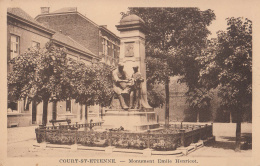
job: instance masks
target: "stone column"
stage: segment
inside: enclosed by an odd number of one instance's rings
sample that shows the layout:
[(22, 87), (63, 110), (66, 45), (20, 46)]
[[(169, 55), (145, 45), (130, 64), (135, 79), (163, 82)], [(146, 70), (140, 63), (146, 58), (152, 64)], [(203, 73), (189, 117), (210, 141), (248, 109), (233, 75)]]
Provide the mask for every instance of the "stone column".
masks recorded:
[(141, 100), (142, 106), (145, 108), (152, 108), (148, 105), (147, 98), (146, 76), (145, 49), (145, 35), (147, 27), (145, 25), (143, 20), (139, 17), (135, 15), (129, 15), (121, 20), (119, 25), (116, 26), (117, 28), (120, 32), (120, 40), (121, 38), (120, 51), (119, 62), (123, 63), (124, 65), (124, 69), (130, 77), (133, 73), (133, 69), (134, 65), (139, 67), (139, 71), (142, 75), (143, 76), (145, 81), (142, 83)]

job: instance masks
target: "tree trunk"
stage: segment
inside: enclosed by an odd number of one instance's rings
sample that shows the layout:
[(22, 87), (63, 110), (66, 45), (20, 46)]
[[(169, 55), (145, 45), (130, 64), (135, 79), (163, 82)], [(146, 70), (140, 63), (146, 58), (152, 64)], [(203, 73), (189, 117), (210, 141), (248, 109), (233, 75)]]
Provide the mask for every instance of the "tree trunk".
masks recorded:
[(232, 123), (232, 114), (230, 110), (230, 123)]
[(165, 82), (165, 93), (166, 97), (165, 108), (165, 126), (168, 127), (169, 125), (169, 78), (167, 78)]
[(200, 114), (199, 116), (199, 109), (197, 112), (197, 122), (201, 121), (199, 119)]
[(52, 120), (56, 120), (57, 118), (57, 102), (55, 99), (53, 102), (52, 115)]
[(48, 99), (44, 99), (43, 102), (43, 110), (42, 121), (42, 125), (46, 126), (47, 122), (47, 117), (48, 103)]
[(88, 123), (88, 107), (86, 103), (85, 106), (85, 123)]
[(37, 107), (36, 102), (34, 99), (32, 102), (32, 124), (36, 124), (37, 118), (36, 119), (37, 115)]
[(235, 150), (236, 152), (240, 152), (241, 148), (241, 115), (242, 117), (241, 112), (241, 108), (238, 108), (237, 112), (237, 116), (236, 131), (236, 145)]
[(80, 102), (80, 121), (82, 121), (83, 117), (83, 107), (82, 109), (83, 106)]
[(104, 111), (104, 107), (101, 107), (101, 111), (100, 114), (102, 121), (103, 119)]

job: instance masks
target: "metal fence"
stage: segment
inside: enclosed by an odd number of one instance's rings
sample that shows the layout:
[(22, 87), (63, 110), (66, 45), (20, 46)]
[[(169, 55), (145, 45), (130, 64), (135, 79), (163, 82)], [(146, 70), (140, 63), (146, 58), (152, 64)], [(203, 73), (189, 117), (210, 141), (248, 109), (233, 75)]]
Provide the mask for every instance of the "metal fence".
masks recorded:
[[(149, 131), (140, 133), (136, 133), (124, 131), (96, 131), (92, 129), (95, 126), (100, 126), (102, 123), (93, 123), (91, 124), (79, 124), (62, 126), (52, 127), (54, 126), (38, 128), (35, 130), (38, 143), (44, 142), (48, 142), (54, 144), (66, 144), (70, 145), (75, 144), (79, 144), (87, 146), (101, 147), (114, 146), (118, 148), (139, 149), (144, 149), (149, 148), (162, 151), (174, 150), (179, 147), (188, 147), (191, 143), (195, 143), (201, 140), (205, 140), (210, 137), (212, 137), (212, 125), (185, 125), (181, 124), (175, 125), (171, 125), (168, 127), (160, 130), (154, 131)], [(83, 127), (86, 128), (84, 131), (79, 131), (78, 129)]]

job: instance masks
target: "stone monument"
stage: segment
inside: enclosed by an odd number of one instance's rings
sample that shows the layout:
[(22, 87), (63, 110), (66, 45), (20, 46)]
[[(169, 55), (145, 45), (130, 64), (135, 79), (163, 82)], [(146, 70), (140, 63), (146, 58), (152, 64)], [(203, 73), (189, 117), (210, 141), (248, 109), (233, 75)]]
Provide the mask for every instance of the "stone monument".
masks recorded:
[(157, 117), (155, 113), (153, 108), (148, 104), (147, 98), (146, 75), (145, 50), (145, 35), (147, 28), (144, 22), (141, 18), (136, 15), (129, 15), (124, 18), (120, 21), (120, 25), (116, 26), (120, 33), (121, 42), (120, 47), (120, 53), (118, 69), (116, 69), (113, 73), (114, 88), (115, 94), (112, 100), (110, 109), (106, 109), (104, 117), (104, 122), (103, 126), (107, 128), (119, 128), (122, 126), (124, 130), (135, 131), (145, 131), (149, 129), (154, 129), (159, 127), (159, 124), (157, 122)]

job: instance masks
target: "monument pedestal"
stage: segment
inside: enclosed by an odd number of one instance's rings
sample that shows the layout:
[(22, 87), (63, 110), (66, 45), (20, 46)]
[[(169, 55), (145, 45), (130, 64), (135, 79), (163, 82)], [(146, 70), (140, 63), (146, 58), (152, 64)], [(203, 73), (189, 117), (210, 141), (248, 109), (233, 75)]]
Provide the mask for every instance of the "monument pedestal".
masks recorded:
[(106, 110), (105, 114), (103, 118), (104, 122), (102, 126), (103, 129), (114, 129), (122, 127), (126, 130), (133, 132), (140, 132), (159, 128), (159, 124), (157, 122), (157, 117), (155, 113), (153, 107), (152, 109), (148, 103), (147, 96), (146, 78), (145, 45), (145, 35), (147, 28), (144, 21), (136, 15), (130, 15), (125, 17), (120, 21), (120, 25), (116, 26), (120, 33), (120, 52), (119, 59), (120, 65), (117, 70), (113, 71), (113, 81), (115, 94), (121, 94), (120, 98), (123, 97), (127, 106), (131, 105), (129, 100), (131, 93), (126, 95), (122, 95), (122, 91), (126, 88), (121, 83), (128, 79), (125, 75), (132, 76), (131, 78), (135, 80), (135, 86), (131, 88), (135, 92), (131, 99), (135, 101), (139, 100), (142, 109), (132, 109), (126, 110), (122, 109), (124, 104), (119, 102), (115, 95), (111, 102), (110, 107), (111, 109)]
[(152, 108), (145, 108), (141, 109), (130, 109), (126, 111), (127, 110), (119, 109), (112, 109), (106, 110), (105, 114), (103, 118), (104, 122), (102, 125), (104, 129), (111, 129), (120, 128), (121, 126), (126, 130), (133, 132), (135, 132), (146, 131), (146, 130), (159, 128), (159, 124), (157, 122), (157, 117), (155, 113)]

